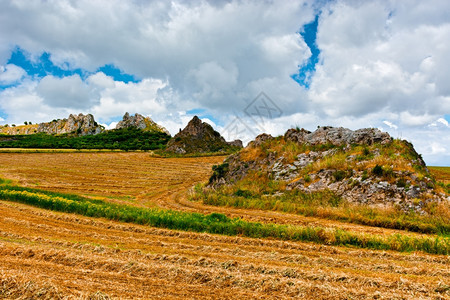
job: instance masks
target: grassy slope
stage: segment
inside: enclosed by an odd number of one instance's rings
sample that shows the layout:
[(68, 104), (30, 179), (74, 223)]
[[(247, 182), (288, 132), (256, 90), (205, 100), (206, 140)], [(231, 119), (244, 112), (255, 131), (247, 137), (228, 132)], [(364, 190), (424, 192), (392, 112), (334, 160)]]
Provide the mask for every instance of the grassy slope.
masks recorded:
[[(331, 192), (321, 192), (306, 194), (296, 191), (285, 191), (286, 182), (272, 180), (268, 174), (263, 169), (258, 171), (250, 171), (247, 176), (230, 186), (223, 186), (218, 189), (207, 189), (198, 186), (191, 199), (210, 205), (278, 211), (365, 225), (427, 233), (436, 233), (446, 236), (450, 235), (450, 210), (447, 203), (424, 202), (424, 208), (428, 214), (423, 216), (412, 211), (407, 213), (396, 207), (384, 209), (352, 204), (345, 201)], [(411, 186), (415, 184), (417, 180), (430, 176), (424, 167), (417, 163), (418, 155), (414, 150), (411, 145), (395, 139), (391, 144), (385, 145), (360, 146), (354, 145), (349, 151), (332, 145), (307, 146), (285, 141), (282, 136), (275, 139), (267, 141), (259, 147), (249, 147), (241, 151), (239, 155), (241, 160), (249, 163), (263, 159), (272, 153), (279, 157), (283, 156), (288, 162), (292, 162), (298, 154), (311, 151), (337, 149), (336, 153), (305, 167), (296, 180), (309, 178), (309, 175), (323, 169), (333, 169), (344, 177), (351, 176), (356, 171), (363, 172), (363, 176), (372, 176), (371, 170), (380, 165), (382, 172), (381, 179), (392, 183), (411, 182)], [(227, 172), (228, 165), (224, 164), (215, 168), (214, 177), (221, 177)], [(435, 185), (438, 192), (446, 189), (433, 182), (429, 183)], [(349, 156), (357, 157), (354, 161), (347, 161)], [(380, 156), (374, 156), (374, 152), (379, 152)], [(219, 173), (216, 169), (224, 169)], [(416, 163), (411, 164), (415, 159)]]

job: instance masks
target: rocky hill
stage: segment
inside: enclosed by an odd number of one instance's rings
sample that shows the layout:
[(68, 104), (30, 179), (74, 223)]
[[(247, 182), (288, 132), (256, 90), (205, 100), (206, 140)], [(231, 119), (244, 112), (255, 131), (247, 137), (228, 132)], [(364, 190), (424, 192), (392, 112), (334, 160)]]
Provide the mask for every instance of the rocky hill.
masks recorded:
[(40, 133), (44, 133), (52, 135), (71, 134), (79, 136), (90, 135), (94, 135), (102, 132), (105, 130), (103, 126), (99, 125), (95, 120), (92, 114), (85, 115), (80, 113), (79, 115), (70, 114), (67, 119), (60, 119), (33, 125), (9, 126), (4, 126), (0, 129), (0, 133), (11, 135), (26, 135)]
[(39, 124), (32, 124), (30, 125), (18, 125), (20, 126), (12, 125), (7, 125), (1, 126), (0, 124), (0, 134), (11, 135), (26, 135), (38, 133), (37, 132)]
[(68, 119), (63, 119), (55, 120), (51, 122), (44, 123), (40, 123), (37, 130), (38, 133), (57, 134), (73, 134), (81, 136), (88, 135), (93, 135), (98, 134), (104, 131), (104, 127), (98, 124), (95, 120), (92, 114), (85, 115), (80, 113), (79, 115), (70, 114)]
[(174, 136), (169, 142), (165, 151), (179, 154), (194, 153), (221, 152), (228, 152), (242, 148), (242, 143), (239, 139), (232, 142), (226, 142), (219, 132), (215, 131), (212, 126), (202, 121), (195, 115), (194, 118), (188, 123), (186, 127)]
[(132, 127), (140, 129), (146, 131), (155, 131), (165, 133), (169, 135), (170, 135), (166, 128), (163, 127), (154, 122), (150, 117), (145, 117), (137, 113), (133, 116), (130, 116), (128, 112), (126, 112), (122, 120), (116, 125), (116, 129), (128, 128)]
[(260, 135), (244, 149), (228, 158), (223, 164), (214, 168), (214, 174), (210, 180), (209, 188), (218, 189), (228, 186), (239, 187), (240, 194), (242, 186), (262, 182), (264, 187), (275, 187), (268, 194), (281, 194), (288, 191), (298, 191), (305, 195), (328, 192), (350, 203), (369, 205), (375, 207), (395, 207), (405, 211), (415, 211), (423, 214), (427, 203), (434, 202), (449, 201), (450, 199), (437, 185), (421, 157), (409, 142), (392, 139), (388, 134), (372, 128), (353, 131), (345, 128), (321, 127), (313, 132), (302, 129), (289, 129), (284, 136), (275, 137), (265, 134)]

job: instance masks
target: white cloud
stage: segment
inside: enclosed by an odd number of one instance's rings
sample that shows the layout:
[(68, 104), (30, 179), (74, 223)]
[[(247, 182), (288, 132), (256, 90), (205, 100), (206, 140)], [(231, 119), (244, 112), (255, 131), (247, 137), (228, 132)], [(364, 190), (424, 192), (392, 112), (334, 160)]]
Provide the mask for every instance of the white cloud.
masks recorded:
[(82, 81), (79, 75), (76, 75), (60, 78), (55, 77), (51, 75), (47, 75), (39, 83), (36, 90), (38, 95), (44, 99), (44, 103), (52, 107), (59, 107), (77, 109), (85, 109), (90, 107), (98, 101), (98, 94), (93, 91), (86, 83)]
[(389, 128), (394, 129), (398, 129), (398, 126), (389, 121), (386, 120), (382, 122), (387, 125)]
[(13, 64), (8, 64), (5, 66), (0, 66), (0, 84), (6, 85), (15, 83), (22, 79), (26, 74), (25, 70)]
[[(361, 1), (341, 0), (324, 2), (304, 1), (228, 1), (224, 2), (152, 1), (32, 1), (0, 1), (0, 65), (4, 66), (0, 73), (0, 81), (16, 82), (21, 84), (0, 92), (0, 109), (8, 115), (6, 122), (41, 121), (66, 116), (70, 113), (91, 112), (103, 123), (110, 124), (122, 116), (125, 111), (148, 115), (174, 133), (192, 118), (184, 112), (196, 108), (205, 108), (214, 117), (211, 121), (220, 124), (229, 124), (238, 114), (247, 124), (252, 121), (244, 117), (243, 110), (262, 90), (283, 110), (283, 116), (265, 123), (264, 130), (274, 134), (282, 134), (288, 127), (297, 126), (313, 130), (319, 125), (345, 126), (354, 129), (371, 126), (388, 128), (394, 136), (409, 137), (428, 161), (450, 164), (450, 157), (441, 150), (448, 148), (448, 122), (442, 117), (450, 114), (450, 54), (450, 21), (448, 17), (450, 2), (445, 0), (421, 1)], [(100, 72), (81, 79), (78, 74), (64, 79), (48, 76), (40, 80), (26, 77), (22, 70), (6, 64), (11, 47), (16, 45), (26, 50), (36, 59), (44, 51), (50, 53), (52, 62), (64, 68), (80, 68), (93, 72), (101, 65), (113, 63), (127, 73), (135, 75), (143, 80), (137, 83), (118, 82)], [(314, 20), (314, 6), (322, 5), (316, 43), (321, 53), (308, 91), (290, 78), (312, 53), (298, 33), (303, 25)], [(259, 132), (253, 124), (248, 124), (246, 139), (250, 139)]]
[[(200, 106), (228, 111), (255, 96), (242, 93), (251, 83), (268, 78), (272, 79), (271, 84), (264, 87), (265, 93), (274, 94), (279, 82), (291, 80), (289, 76), (297, 71), (297, 67), (309, 54), (309, 49), (296, 32), (315, 15), (310, 1), (275, 1), (271, 2), (249, 1), (232, 1), (219, 4), (204, 1), (198, 2), (161, 1), (143, 2), (105, 1), (78, 1), (74, 2), (62, 0), (55, 3), (40, 1), (29, 4), (21, 1), (0, 3), (0, 35), (9, 41), (6, 45), (16, 44), (33, 53), (44, 51), (51, 53), (51, 60), (58, 64), (68, 63), (74, 67), (79, 67), (92, 71), (104, 64), (113, 63), (128, 73), (134, 74), (141, 78), (157, 78), (169, 82), (174, 91), (188, 101), (196, 101)], [(298, 85), (291, 85), (291, 94), (300, 93), (301, 89)]]

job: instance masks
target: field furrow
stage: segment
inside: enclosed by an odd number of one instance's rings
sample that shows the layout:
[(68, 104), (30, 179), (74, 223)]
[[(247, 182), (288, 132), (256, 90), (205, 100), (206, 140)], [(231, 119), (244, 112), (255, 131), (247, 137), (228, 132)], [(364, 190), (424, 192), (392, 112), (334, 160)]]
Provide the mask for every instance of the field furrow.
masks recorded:
[[(450, 261), (449, 256), (361, 249), (267, 239), (259, 239), (162, 229), (50, 211), (12, 202), (0, 201), (0, 298), (14, 299), (43, 298), (67, 298), (104, 299), (108, 297), (124, 299), (172, 298), (209, 299), (226, 298), (275, 299), (299, 298), (308, 299), (377, 299), (450, 299)], [(187, 200), (188, 191), (197, 183), (208, 179), (212, 165), (221, 163), (223, 157), (188, 158), (178, 159), (152, 157), (145, 153), (0, 153), (0, 177), (11, 179), (20, 185), (53, 191), (73, 193), (116, 203), (144, 207), (159, 207), (185, 211), (205, 213), (217, 212), (254, 221), (342, 228), (354, 232), (387, 235), (398, 233), (420, 236), (420, 234), (352, 224), (277, 212), (209, 206)]]

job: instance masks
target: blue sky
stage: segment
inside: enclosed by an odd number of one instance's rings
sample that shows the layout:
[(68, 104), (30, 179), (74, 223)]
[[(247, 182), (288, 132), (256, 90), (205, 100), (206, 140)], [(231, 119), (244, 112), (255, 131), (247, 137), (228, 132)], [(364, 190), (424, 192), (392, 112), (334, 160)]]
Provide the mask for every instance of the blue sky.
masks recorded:
[[(134, 75), (128, 74), (118, 68), (111, 63), (100, 66), (93, 72), (86, 71), (80, 68), (72, 68), (69, 63), (66, 62), (63, 66), (58, 66), (54, 64), (50, 58), (51, 54), (47, 52), (43, 52), (39, 57), (33, 59), (31, 54), (17, 46), (11, 51), (11, 55), (6, 64), (13, 64), (25, 70), (27, 75), (34, 78), (42, 78), (48, 75), (52, 75), (60, 78), (77, 74), (82, 78), (84, 78), (97, 72), (102, 72), (106, 75), (111, 77), (116, 81), (121, 81), (126, 83), (131, 82), (140, 82)], [(1, 90), (9, 86), (0, 86)]]
[[(59, 5), (46, 1), (38, 0), (26, 6), (14, 1), (0, 1), (0, 124), (20, 124), (24, 121), (40, 122), (66, 117), (71, 113), (92, 113), (99, 122), (112, 127), (126, 112), (148, 115), (174, 133), (186, 124), (194, 114), (209, 120), (220, 132), (238, 118), (244, 129), (240, 138), (247, 142), (263, 131), (275, 135), (282, 134), (292, 125), (314, 130), (319, 124), (353, 128), (376, 127), (411, 141), (429, 164), (450, 165), (450, 88), (448, 84), (450, 54), (450, 1), (435, 0), (430, 4), (417, 0), (393, 2), (377, 0), (361, 1), (338, 0), (334, 1), (247, 1), (199, 2), (173, 1), (125, 2), (116, 0), (80, 1), (59, 0)], [(263, 91), (283, 113), (265, 121), (262, 126), (246, 115), (244, 109)]]
[(305, 88), (309, 88), (311, 79), (314, 75), (316, 65), (319, 61), (319, 57), (320, 51), (316, 43), (319, 15), (316, 15), (314, 21), (310, 23), (304, 25), (302, 29), (299, 33), (302, 37), (309, 48), (311, 52), (311, 56), (304, 64), (299, 66), (298, 73), (292, 75), (292, 78), (301, 85), (305, 87)]

